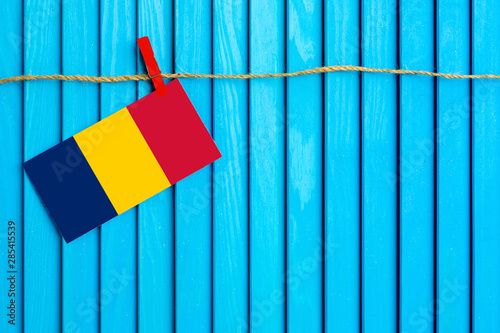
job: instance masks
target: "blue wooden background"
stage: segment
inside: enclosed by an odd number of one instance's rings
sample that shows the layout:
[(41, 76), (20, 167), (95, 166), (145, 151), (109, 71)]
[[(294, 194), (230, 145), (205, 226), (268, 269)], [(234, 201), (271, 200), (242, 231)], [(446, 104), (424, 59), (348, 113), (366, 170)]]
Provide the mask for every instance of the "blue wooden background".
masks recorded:
[[(224, 158), (69, 245), (63, 242), (22, 170), (21, 163), (152, 91), (150, 82), (102, 84), (44, 81), (0, 85), (0, 277), (1, 332), (323, 332), (500, 332), (500, 83), (492, 80), (452, 80), (385, 74), (333, 73), (282, 79), (229, 80), (186, 79), (182, 82)], [(0, 78), (24, 74), (55, 74), (120, 75), (146, 72), (135, 39), (148, 34), (162, 71), (224, 74), (285, 72), (336, 64), (438, 71), (454, 73), (500, 73), (500, 2), (493, 0), (89, 0), (1, 0), (0, 5)], [(8, 325), (8, 227), (9, 220), (16, 225), (16, 326)]]

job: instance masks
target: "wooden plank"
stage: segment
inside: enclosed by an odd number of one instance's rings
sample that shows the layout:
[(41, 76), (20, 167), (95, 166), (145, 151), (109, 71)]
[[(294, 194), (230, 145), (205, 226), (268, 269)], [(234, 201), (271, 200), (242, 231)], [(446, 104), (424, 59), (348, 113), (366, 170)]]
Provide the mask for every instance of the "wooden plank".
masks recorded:
[[(362, 78), (362, 188), (362, 326), (365, 333), (396, 331), (397, 327), (397, 186), (395, 180), (397, 176), (397, 78), (393, 75), (385, 74), (363, 73)], [(395, 1), (375, 1), (366, 0), (362, 1), (362, 65), (367, 67), (390, 68), (397, 68), (397, 10)]]
[[(2, 224), (2, 231), (0, 235), (0, 259), (6, 270), (18, 272), (8, 275), (16, 275), (14, 280), (1, 279), (0, 285), (1, 291), (0, 302), (5, 306), (6, 314), (11, 314), (13, 310), (15, 317), (5, 316), (0, 323), (0, 332), (22, 332), (23, 328), (23, 246), (23, 218), (22, 214), (23, 190), (23, 173), (21, 165), (23, 158), (23, 83), (12, 83), (0, 86), (0, 145), (2, 149), (0, 156), (0, 174), (9, 176), (3, 177), (0, 189), (0, 220)], [(22, 22), (23, 12), (23, 3), (19, 1), (1, 1), (0, 6), (0, 13), (8, 13), (0, 22), (0, 47), (3, 51), (0, 55), (0, 77), (3, 78), (23, 74), (23, 26)], [(6, 309), (13, 300), (15, 309)], [(16, 288), (11, 288), (12, 281)]]
[[(500, 108), (500, 83), (495, 80), (473, 80), (472, 146), (472, 204), (473, 246), (472, 253), (473, 257), (472, 296), (472, 327), (474, 332), (495, 332), (500, 331), (500, 305), (498, 301), (500, 297), (500, 264), (498, 260), (500, 253), (500, 208), (496, 201), (500, 196), (500, 128), (498, 122), (498, 112)], [(496, 1), (475, 1), (473, 3), (472, 42), (472, 69), (474, 74), (495, 73), (500, 73), (500, 4)], [(466, 116), (464, 122), (468, 123)]]
[[(64, 331), (73, 332), (79, 330), (90, 333), (99, 331), (99, 315), (97, 310), (89, 303), (87, 299), (97, 299), (99, 294), (99, 230), (94, 230), (69, 244), (62, 242), (62, 326)], [(67, 2), (62, 8), (62, 73), (66, 75), (84, 75), (99, 76), (99, 4), (97, 0), (92, 0), (84, 3), (78, 2)], [(62, 86), (62, 135), (64, 140), (99, 121), (99, 86), (92, 83), (70, 82), (64, 82)]]
[[(325, 232), (326, 251), (325, 274), (325, 324), (327, 332), (360, 332), (360, 224), (361, 219), (360, 206), (360, 73), (328, 73), (325, 79)], [(360, 59), (360, 2), (356, 0), (340, 1), (325, 1), (325, 65), (335, 65), (340, 64), (359, 65)]]
[[(137, 209), (133, 208), (105, 224), (101, 227), (100, 288), (100, 309), (101, 313), (100, 324), (101, 331), (135, 332), (137, 328), (137, 223), (136, 219)], [(101, 75), (122, 75), (136, 72), (137, 59), (136, 32), (136, 0), (119, 0), (101, 2), (100, 14), (101, 42), (100, 48), (101, 62)], [(101, 118), (106, 117), (133, 102), (137, 99), (136, 82), (122, 82), (101, 85)]]
[[(244, 80), (238, 81), (227, 79), (221, 79), (213, 81), (213, 110), (214, 116), (213, 135), (223, 157), (214, 163), (213, 234), (213, 327), (215, 332), (244, 331), (248, 325), (248, 159), (248, 82)], [(247, 0), (237, 0), (230, 2), (222, 0), (213, 0), (213, 71), (217, 74), (243, 74), (248, 72), (248, 5)]]
[[(138, 297), (138, 327), (140, 332), (170, 332), (174, 330), (174, 281), (173, 277), (174, 267), (174, 188), (171, 187), (139, 205), (138, 210)], [(145, 0), (138, 0), (138, 37), (149, 36), (155, 57), (162, 72), (173, 72), (173, 1)], [(151, 82), (138, 82), (138, 99), (151, 92), (154, 88)], [(147, 73), (142, 56), (138, 50), (137, 66), (140, 73)]]
[[(52, 332), (61, 331), (61, 237), (26, 175), (24, 181), (24, 203), (25, 267), (24, 284), (25, 300), (24, 304), (25, 320), (24, 328), (26, 332), (38, 331), (40, 327)], [(24, 74), (52, 74), (61, 72), (61, 2), (42, 0), (24, 0)], [(39, 82), (26, 82), (24, 88), (24, 160), (28, 160), (60, 142), (61, 138), (61, 83), (56, 81), (50, 82), (37, 81)]]
[[(175, 278), (176, 296), (176, 329), (180, 332), (212, 332), (212, 166), (209, 166), (184, 179), (175, 185), (175, 219), (176, 223), (175, 232), (175, 250), (176, 274)], [(207, 0), (199, 1), (176, 0), (175, 6), (175, 26), (175, 72), (208, 73), (212, 72), (212, 2)], [(186, 79), (181, 82), (207, 129), (212, 133), (212, 81), (208, 79), (191, 80)]]
[[(285, 269), (285, 175), (285, 79), (256, 79), (250, 81), (250, 115), (249, 134), (250, 156), (249, 172), (250, 236), (250, 293), (249, 298), (250, 309), (249, 322), (251, 332), (285, 332), (285, 283), (284, 279)], [(285, 71), (285, 1), (270, 2), (265, 0), (250, 1), (249, 13), (250, 25), (250, 68), (252, 73), (280, 73)]]
[[(399, 330), (405, 332), (434, 332), (434, 320), (426, 314), (433, 313), (434, 285), (434, 136), (435, 79), (421, 76), (400, 76), (400, 179), (400, 282), (400, 292), (399, 296), (400, 316)], [(405, 69), (434, 71), (434, 1), (409, 0), (401, 2), (400, 13), (400, 67)]]
[[(469, 121), (470, 85), (469, 80), (454, 80), (438, 79), (437, 86), (437, 251), (437, 278), (436, 285), (438, 305), (437, 332), (469, 332), (470, 320), (470, 171), (470, 125)], [(470, 70), (469, 0), (439, 0), (437, 10), (437, 70), (441, 72), (468, 74)]]
[[(289, 332), (320, 332), (323, 328), (323, 234), (323, 75), (316, 74), (307, 76), (291, 78), (287, 79), (287, 146), (286, 150), (287, 156), (287, 303), (287, 328)], [(287, 5), (287, 71), (291, 72), (321, 66), (323, 59), (323, 34), (322, 1), (316, 0), (288, 0)]]

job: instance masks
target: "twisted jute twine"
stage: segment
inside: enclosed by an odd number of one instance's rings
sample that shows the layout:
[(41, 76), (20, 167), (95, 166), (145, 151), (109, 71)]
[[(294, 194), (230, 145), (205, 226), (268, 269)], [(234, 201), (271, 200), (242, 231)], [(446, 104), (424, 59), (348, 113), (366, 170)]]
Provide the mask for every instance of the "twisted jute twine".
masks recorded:
[[(293, 77), (297, 76), (321, 73), (342, 72), (354, 71), (356, 72), (387, 73), (401, 75), (421, 75), (451, 79), (500, 79), (500, 75), (493, 74), (465, 75), (442, 73), (402, 69), (385, 69), (346, 65), (339, 65), (335, 66), (327, 66), (287, 73), (248, 74), (206, 74), (184, 73), (167, 73), (160, 75), (164, 78), (198, 78), (221, 79), (244, 79), (267, 78), (272, 78)], [(120, 76), (100, 76), (70, 75), (54, 74), (52, 75), (24, 75), (16, 76), (0, 79), (0, 84), (11, 82), (41, 80), (52, 80), (75, 81), (99, 83), (110, 83), (128, 81), (150, 80), (149, 74), (122, 75)]]

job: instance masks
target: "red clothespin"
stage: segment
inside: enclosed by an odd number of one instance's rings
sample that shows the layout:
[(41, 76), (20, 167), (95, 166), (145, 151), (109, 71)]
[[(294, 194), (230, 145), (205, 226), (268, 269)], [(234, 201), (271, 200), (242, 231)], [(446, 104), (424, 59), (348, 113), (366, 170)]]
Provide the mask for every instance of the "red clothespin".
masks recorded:
[(148, 37), (146, 36), (138, 39), (136, 39), (145, 62), (149, 77), (152, 79), (155, 88), (157, 92), (159, 97), (166, 95), (167, 91), (165, 85), (161, 76), (161, 72), (158, 65), (156, 60)]

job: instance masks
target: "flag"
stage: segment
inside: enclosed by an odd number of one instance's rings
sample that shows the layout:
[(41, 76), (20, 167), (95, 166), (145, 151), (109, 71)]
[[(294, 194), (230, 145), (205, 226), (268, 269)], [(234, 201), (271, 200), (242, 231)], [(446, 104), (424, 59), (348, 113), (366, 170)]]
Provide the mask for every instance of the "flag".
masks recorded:
[(23, 167), (52, 218), (67, 243), (142, 202), (221, 157), (220, 153), (212, 138), (202, 122), (178, 80), (166, 84), (167, 94), (161, 97), (155, 92), (148, 95), (24, 163)]

